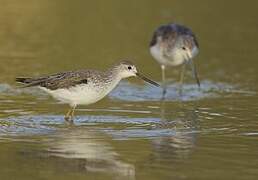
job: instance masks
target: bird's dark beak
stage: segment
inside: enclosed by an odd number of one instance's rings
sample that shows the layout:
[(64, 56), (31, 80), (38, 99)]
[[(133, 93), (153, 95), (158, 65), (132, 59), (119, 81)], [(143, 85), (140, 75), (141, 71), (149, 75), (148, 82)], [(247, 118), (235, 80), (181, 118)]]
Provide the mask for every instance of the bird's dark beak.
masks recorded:
[(190, 57), (188, 61), (191, 67), (192, 72), (193, 76), (194, 77), (199, 88), (200, 88), (200, 83), (197, 72), (195, 65), (192, 59)]
[(155, 86), (159, 87), (161, 86), (157, 83), (153, 81), (141, 74), (137, 72), (136, 75), (136, 76), (149, 83)]

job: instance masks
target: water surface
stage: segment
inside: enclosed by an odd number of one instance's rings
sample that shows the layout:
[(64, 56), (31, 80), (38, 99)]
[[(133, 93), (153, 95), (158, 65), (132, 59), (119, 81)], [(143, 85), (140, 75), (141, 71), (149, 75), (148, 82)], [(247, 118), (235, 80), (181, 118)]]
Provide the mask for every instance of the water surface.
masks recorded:
[[(184, 1), (135, 1), (121, 2), (117, 0), (88, 2), (84, 1), (32, 1), (2, 0), (0, 10), (0, 129), (0, 179), (100, 179), (253, 179), (258, 177), (258, 122), (258, 101), (257, 50), (258, 32), (257, 13), (258, 3), (254, 1), (245, 2), (227, 1), (209, 1), (197, 0), (192, 2)], [(196, 62), (202, 83), (200, 91), (189, 74), (184, 87), (183, 96), (178, 96), (179, 69), (173, 68), (166, 72), (169, 78), (168, 93), (165, 101), (160, 101), (161, 90), (133, 78), (128, 81), (123, 81), (108, 97), (93, 105), (87, 106), (80, 106), (77, 110), (74, 124), (69, 124), (64, 121), (63, 116), (68, 106), (57, 102), (43, 92), (33, 88), (18, 88), (14, 81), (16, 76), (33, 76), (75, 69), (88, 68), (105, 69), (121, 59), (130, 59), (134, 61), (142, 73), (155, 80), (160, 82), (161, 76), (160, 68), (150, 55), (148, 49), (148, 43), (154, 30), (158, 25), (172, 21), (187, 24), (196, 32), (201, 50)]]

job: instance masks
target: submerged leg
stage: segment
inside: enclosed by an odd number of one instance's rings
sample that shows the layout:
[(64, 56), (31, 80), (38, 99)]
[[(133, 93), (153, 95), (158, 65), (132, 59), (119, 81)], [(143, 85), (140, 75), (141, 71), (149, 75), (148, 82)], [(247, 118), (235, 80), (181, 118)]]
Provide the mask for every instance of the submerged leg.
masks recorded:
[(66, 121), (70, 121), (72, 109), (71, 107), (66, 114), (64, 118)]
[(185, 75), (186, 65), (185, 62), (182, 66), (181, 73), (180, 74), (179, 89), (179, 95), (182, 96), (183, 88), (184, 77)]
[(163, 87), (162, 96), (162, 100), (166, 99), (165, 98), (166, 92), (166, 87), (165, 72), (165, 66), (163, 65), (161, 65), (162, 75), (162, 89)]

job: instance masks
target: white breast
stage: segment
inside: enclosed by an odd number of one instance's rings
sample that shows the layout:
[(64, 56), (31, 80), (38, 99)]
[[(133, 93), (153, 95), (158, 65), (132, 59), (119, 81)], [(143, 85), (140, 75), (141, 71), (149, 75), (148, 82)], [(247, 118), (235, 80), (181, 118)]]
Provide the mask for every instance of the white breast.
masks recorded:
[(150, 52), (151, 54), (158, 62), (159, 63), (163, 65), (165, 65), (167, 60), (163, 57), (163, 55), (162, 51), (158, 45), (158, 44), (155, 45), (150, 47)]
[[(166, 50), (161, 48), (159, 45), (155, 45), (150, 48), (150, 51), (152, 55), (161, 65), (170, 66), (177, 66), (183, 64), (187, 58), (187, 51), (177, 48), (175, 48), (170, 51), (166, 51)], [(191, 53), (191, 58), (193, 58), (197, 55), (199, 51), (197, 47), (194, 47)]]
[(169, 66), (175, 66), (180, 65), (184, 62), (185, 58), (184, 59), (185, 52), (183, 52), (180, 50), (175, 49), (174, 51), (164, 53), (164, 50), (157, 45), (150, 47), (150, 52), (153, 57), (162, 65)]
[(114, 82), (111, 83), (103, 88), (98, 86), (91, 86), (90, 84), (80, 85), (75, 86), (68, 89), (64, 89), (50, 90), (43, 87), (39, 87), (43, 90), (48, 93), (56, 99), (62, 102), (63, 103), (67, 103), (71, 105), (69, 106), (80, 105), (86, 105), (94, 103), (98, 101), (107, 95), (118, 83)]

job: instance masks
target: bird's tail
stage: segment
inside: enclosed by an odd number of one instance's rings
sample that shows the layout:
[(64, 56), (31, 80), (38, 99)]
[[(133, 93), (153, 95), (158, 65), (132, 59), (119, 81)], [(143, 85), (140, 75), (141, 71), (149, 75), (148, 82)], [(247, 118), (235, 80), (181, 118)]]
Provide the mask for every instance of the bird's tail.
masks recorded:
[(25, 85), (21, 87), (27, 87), (38, 86), (47, 79), (44, 77), (38, 78), (22, 77), (17, 77), (16, 80), (16, 82), (24, 84)]

